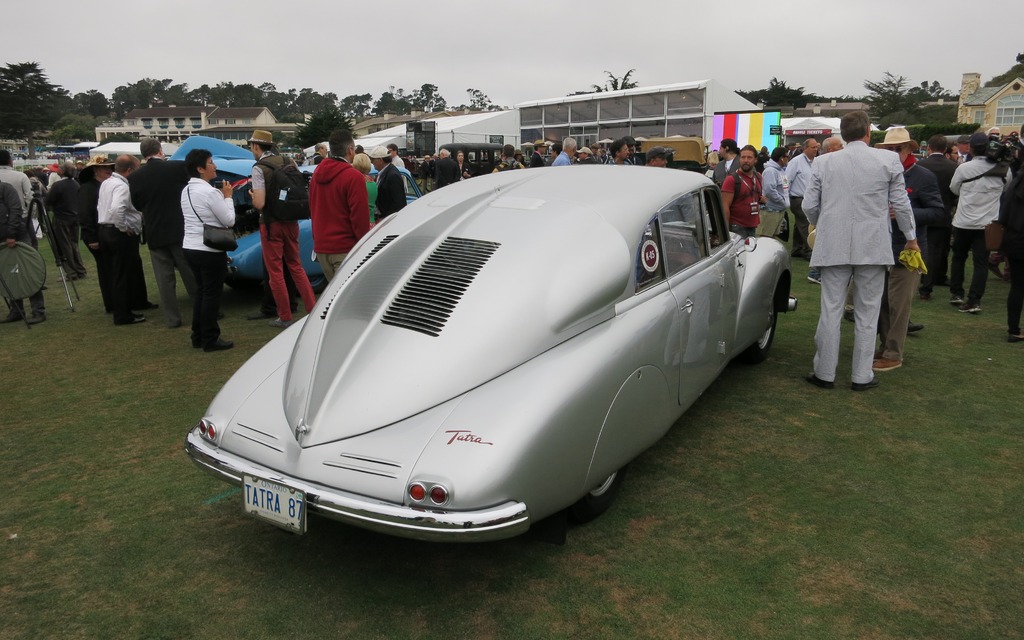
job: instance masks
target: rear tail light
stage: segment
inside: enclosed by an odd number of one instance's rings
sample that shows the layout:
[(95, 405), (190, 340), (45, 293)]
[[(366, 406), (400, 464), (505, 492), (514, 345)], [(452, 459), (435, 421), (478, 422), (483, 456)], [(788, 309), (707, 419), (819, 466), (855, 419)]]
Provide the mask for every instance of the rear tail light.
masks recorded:
[(431, 484), (427, 485), (420, 482), (414, 482), (409, 485), (408, 492), (409, 498), (415, 503), (431, 503), (434, 505), (442, 505), (449, 501), (449, 492), (447, 488), (439, 484)]
[(444, 504), (448, 498), (448, 491), (442, 486), (436, 485), (431, 488), (429, 493), (431, 501), (439, 505)]
[(213, 423), (204, 418), (200, 420), (198, 426), (200, 434), (205, 438), (211, 441), (216, 441), (217, 429)]
[(415, 502), (421, 502), (426, 496), (426, 489), (421, 483), (414, 483), (409, 486), (408, 493), (410, 498)]

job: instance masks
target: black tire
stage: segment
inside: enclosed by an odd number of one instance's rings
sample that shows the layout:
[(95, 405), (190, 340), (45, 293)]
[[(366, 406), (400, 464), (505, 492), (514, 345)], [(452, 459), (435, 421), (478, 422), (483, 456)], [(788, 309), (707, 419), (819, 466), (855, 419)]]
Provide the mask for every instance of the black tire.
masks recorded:
[(245, 291), (255, 291), (261, 289), (261, 283), (259, 280), (255, 280), (243, 278), (237, 278), (229, 277), (225, 279), (225, 284), (229, 287), (233, 289)]
[(574, 504), (568, 508), (569, 518), (576, 523), (585, 523), (595, 519), (609, 509), (614, 501), (626, 475), (626, 468), (624, 467), (611, 475), (599, 486), (584, 496)]
[(773, 343), (775, 337), (778, 315), (773, 301), (770, 308), (770, 321), (768, 329), (761, 335), (757, 341), (740, 354), (739, 359), (743, 362), (749, 364), (757, 364), (762, 362), (767, 359), (769, 351)]
[(316, 276), (308, 277), (311, 286), (314, 292), (319, 295), (326, 287), (328, 283), (326, 277), (322, 274)]

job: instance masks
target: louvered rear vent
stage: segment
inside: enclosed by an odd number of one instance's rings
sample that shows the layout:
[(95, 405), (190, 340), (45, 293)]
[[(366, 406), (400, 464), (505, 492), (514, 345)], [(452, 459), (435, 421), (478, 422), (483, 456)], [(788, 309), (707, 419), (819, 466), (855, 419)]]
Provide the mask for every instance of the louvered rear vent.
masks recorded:
[(432, 336), (438, 336), (460, 300), (476, 276), (500, 245), (499, 243), (459, 238), (447, 238), (433, 252), (401, 290), (382, 318), (384, 324), (405, 328)]
[[(399, 236), (395, 235), (390, 235), (383, 238), (352, 271), (346, 279), (346, 283), (356, 271), (381, 250)], [(325, 306), (320, 318), (325, 319), (334, 300), (333, 297)]]

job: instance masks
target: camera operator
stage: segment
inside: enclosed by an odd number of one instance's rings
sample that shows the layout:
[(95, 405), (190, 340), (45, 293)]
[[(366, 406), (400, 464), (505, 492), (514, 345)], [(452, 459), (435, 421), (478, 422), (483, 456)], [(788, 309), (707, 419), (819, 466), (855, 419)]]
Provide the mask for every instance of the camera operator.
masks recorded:
[[(982, 133), (975, 133), (970, 138), (969, 142), (972, 159), (958, 166), (953, 176), (950, 186), (951, 191), (959, 196), (958, 208), (953, 220), (953, 238), (950, 280), (950, 304), (957, 306), (960, 312), (976, 314), (981, 311), (980, 301), (984, 294), (987, 281), (989, 253), (985, 245), (984, 227), (998, 217), (1001, 192), (1008, 179), (1009, 157), (1005, 158), (1001, 143)], [(968, 251), (972, 254), (973, 274), (966, 299), (964, 293), (965, 265)]]

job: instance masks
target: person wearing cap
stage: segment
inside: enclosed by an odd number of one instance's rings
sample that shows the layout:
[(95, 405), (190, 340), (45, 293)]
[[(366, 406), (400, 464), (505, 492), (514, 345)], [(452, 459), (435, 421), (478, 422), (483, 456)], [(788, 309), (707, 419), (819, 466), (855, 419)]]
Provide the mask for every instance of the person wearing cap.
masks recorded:
[(970, 161), (971, 157), (970, 152), (970, 136), (966, 135), (960, 135), (957, 139), (956, 143), (957, 151), (957, 163), (960, 164)]
[(99, 190), (102, 183), (112, 175), (114, 166), (105, 156), (95, 156), (78, 173), (76, 177), (80, 184), (77, 209), (82, 241), (94, 258), (96, 265), (96, 275), (106, 313), (113, 313), (113, 299), (109, 285), (112, 256), (100, 246), (99, 239), (98, 212), (97, 208)]
[[(902, 366), (904, 358), (904, 348), (910, 320), (911, 306), (920, 277), (918, 270), (910, 270), (899, 264), (899, 255), (905, 245), (905, 237), (891, 214), (891, 244), (895, 266), (889, 269), (885, 277), (885, 288), (882, 296), (878, 324), (878, 333), (881, 343), (872, 367), (875, 372), (889, 371)], [(915, 232), (918, 237), (927, 238), (929, 225), (939, 223), (946, 214), (935, 174), (918, 165), (914, 153), (919, 147), (918, 143), (910, 138), (908, 131), (904, 128), (891, 128), (886, 131), (885, 140), (876, 146), (897, 153), (904, 170), (903, 175), (915, 222)], [(928, 262), (927, 241), (921, 247), (922, 258)]]
[(730, 138), (726, 138), (721, 140), (718, 152), (719, 160), (715, 165), (712, 176), (715, 183), (721, 187), (727, 176), (739, 167), (739, 163), (736, 159), (739, 153), (739, 148), (735, 140)]
[(672, 154), (672, 150), (665, 147), (657, 146), (647, 151), (645, 155), (645, 166), (663, 168), (667, 167)]
[(405, 207), (407, 203), (405, 195), (404, 183), (400, 171), (390, 161), (390, 155), (387, 148), (383, 146), (377, 146), (370, 150), (368, 154), (372, 163), (378, 172), (376, 180), (377, 186), (377, 194), (376, 205), (378, 222)]
[(955, 161), (946, 157), (944, 152), (947, 147), (946, 137), (938, 133), (929, 139), (927, 144), (929, 155), (917, 163), (935, 174), (944, 206), (944, 215), (941, 221), (929, 225), (926, 239), (927, 243), (927, 263), (928, 273), (922, 275), (919, 293), (921, 300), (930, 300), (934, 286), (948, 286), (947, 276), (949, 265), (949, 255), (952, 231), (952, 215), (957, 203), (957, 197), (950, 189), (951, 182), (958, 165)]
[[(950, 271), (950, 303), (964, 313), (979, 313), (982, 309), (980, 303), (986, 289), (989, 253), (985, 245), (984, 227), (998, 217), (1000, 196), (1008, 177), (1008, 164), (991, 162), (985, 154), (990, 138), (981, 132), (970, 135), (969, 143), (972, 159), (957, 167), (950, 184), (950, 190), (959, 197), (957, 210), (952, 223), (952, 255)], [(966, 299), (964, 295), (965, 267), (968, 251), (972, 254), (973, 272)]]
[(338, 130), (330, 134), (331, 155), (318, 166), (312, 177), (309, 193), (314, 251), (327, 279), (331, 280), (351, 249), (370, 229), (370, 206), (368, 192), (363, 174), (351, 164), (355, 157), (353, 136), (350, 132)]
[(591, 165), (600, 164), (598, 160), (594, 157), (590, 147), (584, 146), (577, 151), (577, 164), (582, 165)]
[(260, 211), (260, 233), (263, 259), (267, 270), (271, 290), (276, 304), (278, 317), (267, 324), (274, 328), (286, 328), (293, 323), (290, 298), (284, 275), (285, 269), (289, 272), (307, 313), (311, 312), (315, 302), (315, 295), (302, 265), (298, 247), (298, 222), (293, 220), (281, 220), (274, 215), (274, 204), (279, 192), (268, 193), (273, 187), (271, 178), (274, 171), (290, 161), (273, 152), (274, 145), (271, 132), (257, 129), (249, 140), (251, 152), (256, 160), (251, 177), (251, 195), (254, 208)]
[(805, 377), (807, 382), (822, 389), (834, 389), (838, 363), (844, 301), (851, 282), (854, 286), (854, 310), (855, 324), (851, 380), (853, 391), (864, 391), (878, 386), (878, 381), (872, 371), (875, 338), (886, 269), (894, 264), (890, 239), (891, 211), (906, 240), (905, 249), (919, 251), (913, 215), (903, 176), (903, 168), (896, 154), (869, 146), (871, 132), (870, 119), (864, 111), (845, 114), (840, 121), (840, 130), (847, 147), (841, 152), (827, 154), (818, 159), (808, 182), (803, 205), (809, 222), (816, 225), (816, 243), (810, 262), (821, 273), (820, 314), (815, 335), (816, 352), (813, 361), (813, 371)]
[(510, 144), (505, 144), (502, 150), (502, 160), (494, 169), (491, 173), (496, 173), (511, 170), (521, 169), (525, 168), (522, 164), (515, 159), (516, 148)]
[(540, 151), (545, 148), (545, 140), (539, 140), (534, 143), (534, 148), (530, 162), (530, 168), (540, 168), (545, 166), (544, 156)]

